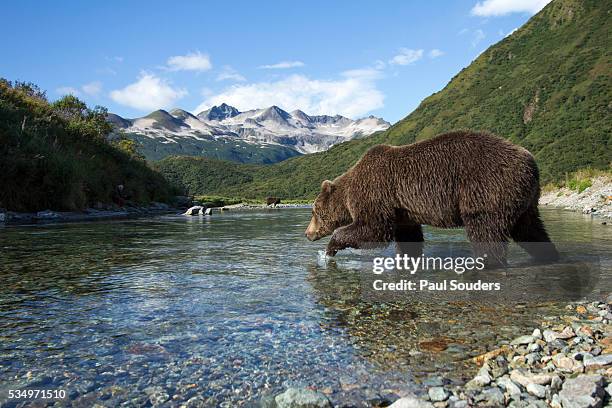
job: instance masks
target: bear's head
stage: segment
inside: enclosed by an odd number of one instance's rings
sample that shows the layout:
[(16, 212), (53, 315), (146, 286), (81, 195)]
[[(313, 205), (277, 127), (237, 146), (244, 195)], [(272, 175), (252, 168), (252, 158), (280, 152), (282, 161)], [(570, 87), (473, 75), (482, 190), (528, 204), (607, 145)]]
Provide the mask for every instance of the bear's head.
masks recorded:
[(335, 229), (349, 224), (353, 221), (346, 205), (346, 201), (342, 189), (335, 183), (326, 179), (322, 184), (320, 193), (315, 200), (313, 207), (312, 218), (308, 227), (305, 232), (306, 237), (311, 241), (317, 240), (333, 233)]

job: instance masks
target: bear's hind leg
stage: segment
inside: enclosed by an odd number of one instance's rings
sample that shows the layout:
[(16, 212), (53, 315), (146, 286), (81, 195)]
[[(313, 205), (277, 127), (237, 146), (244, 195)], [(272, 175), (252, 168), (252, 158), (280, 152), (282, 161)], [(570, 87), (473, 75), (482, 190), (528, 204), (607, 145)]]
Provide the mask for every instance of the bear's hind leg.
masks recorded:
[(472, 244), (475, 257), (481, 257), (485, 258), (485, 263), (487, 267), (496, 267), (506, 265), (506, 256), (508, 241), (508, 237), (507, 228), (503, 225), (497, 225), (505, 218), (496, 214), (480, 214), (475, 216), (464, 217), (463, 221), (468, 238)]
[(511, 238), (535, 259), (544, 262), (551, 262), (559, 259), (559, 254), (555, 246), (551, 241), (540, 218), (538, 208), (534, 205), (525, 211), (517, 221), (511, 232)]
[(394, 230), (394, 239), (396, 243), (396, 252), (402, 255), (406, 254), (411, 257), (418, 257), (423, 254), (424, 239), (421, 225), (415, 224), (396, 224)]

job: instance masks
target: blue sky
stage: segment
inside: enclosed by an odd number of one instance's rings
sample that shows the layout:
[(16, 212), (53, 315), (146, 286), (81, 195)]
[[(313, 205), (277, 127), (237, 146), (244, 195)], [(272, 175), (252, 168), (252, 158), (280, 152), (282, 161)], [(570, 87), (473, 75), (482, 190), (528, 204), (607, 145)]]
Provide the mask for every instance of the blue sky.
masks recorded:
[(394, 123), (416, 108), (422, 99), (442, 88), (450, 79), (484, 50), (524, 23), (549, 0), (364, 1), (254, 2), (250, 1), (218, 2), (105, 1), (101, 2), (77, 1), (45, 2), (24, 0), (3, 4), (0, 52), (0, 76), (13, 80), (31, 81), (46, 89), (51, 100), (67, 93), (74, 93), (91, 105), (102, 105), (125, 117), (141, 116), (155, 109), (179, 107), (194, 112), (224, 101), (242, 110), (275, 104), (287, 110), (301, 109), (310, 114), (343, 114), (352, 118), (374, 114)]

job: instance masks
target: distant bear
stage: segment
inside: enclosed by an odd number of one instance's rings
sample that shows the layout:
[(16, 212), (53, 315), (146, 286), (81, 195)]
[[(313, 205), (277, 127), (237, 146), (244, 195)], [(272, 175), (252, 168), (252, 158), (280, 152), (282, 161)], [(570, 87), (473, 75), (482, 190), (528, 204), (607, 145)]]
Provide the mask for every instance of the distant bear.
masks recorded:
[(505, 263), (507, 240), (512, 238), (536, 259), (550, 261), (558, 259), (558, 252), (550, 240), (540, 219), (537, 206), (540, 192), (538, 168), (532, 155), (525, 149), (494, 135), (465, 131), (457, 131), (440, 135), (432, 139), (405, 146), (378, 145), (370, 149), (353, 167), (333, 181), (323, 181), (320, 193), (314, 202), (312, 219), (305, 233), (309, 240), (314, 241), (333, 233), (327, 248), (327, 254), (333, 256), (340, 250), (347, 248), (363, 248), (369, 243), (396, 242), (416, 242), (419, 256), (423, 241), (422, 224), (445, 228), (464, 227), (477, 257), (487, 254), (489, 265)]
[(279, 204), (281, 203), (281, 199), (277, 197), (267, 197), (266, 200), (266, 205), (268, 206), (272, 205), (274, 207)]

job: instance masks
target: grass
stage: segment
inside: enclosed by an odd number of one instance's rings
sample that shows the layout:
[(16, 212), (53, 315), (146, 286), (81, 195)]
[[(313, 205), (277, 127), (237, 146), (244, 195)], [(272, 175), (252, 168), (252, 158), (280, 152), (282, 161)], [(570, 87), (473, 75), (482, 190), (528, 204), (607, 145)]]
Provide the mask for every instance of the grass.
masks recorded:
[[(584, 192), (588, 188), (592, 186), (595, 179), (603, 179), (608, 183), (612, 183), (612, 169), (602, 170), (600, 169), (586, 168), (570, 173), (568, 173), (562, 181), (554, 183), (549, 183), (541, 189), (545, 193), (555, 191), (564, 188), (580, 193)], [(558, 194), (562, 194), (560, 191)]]

